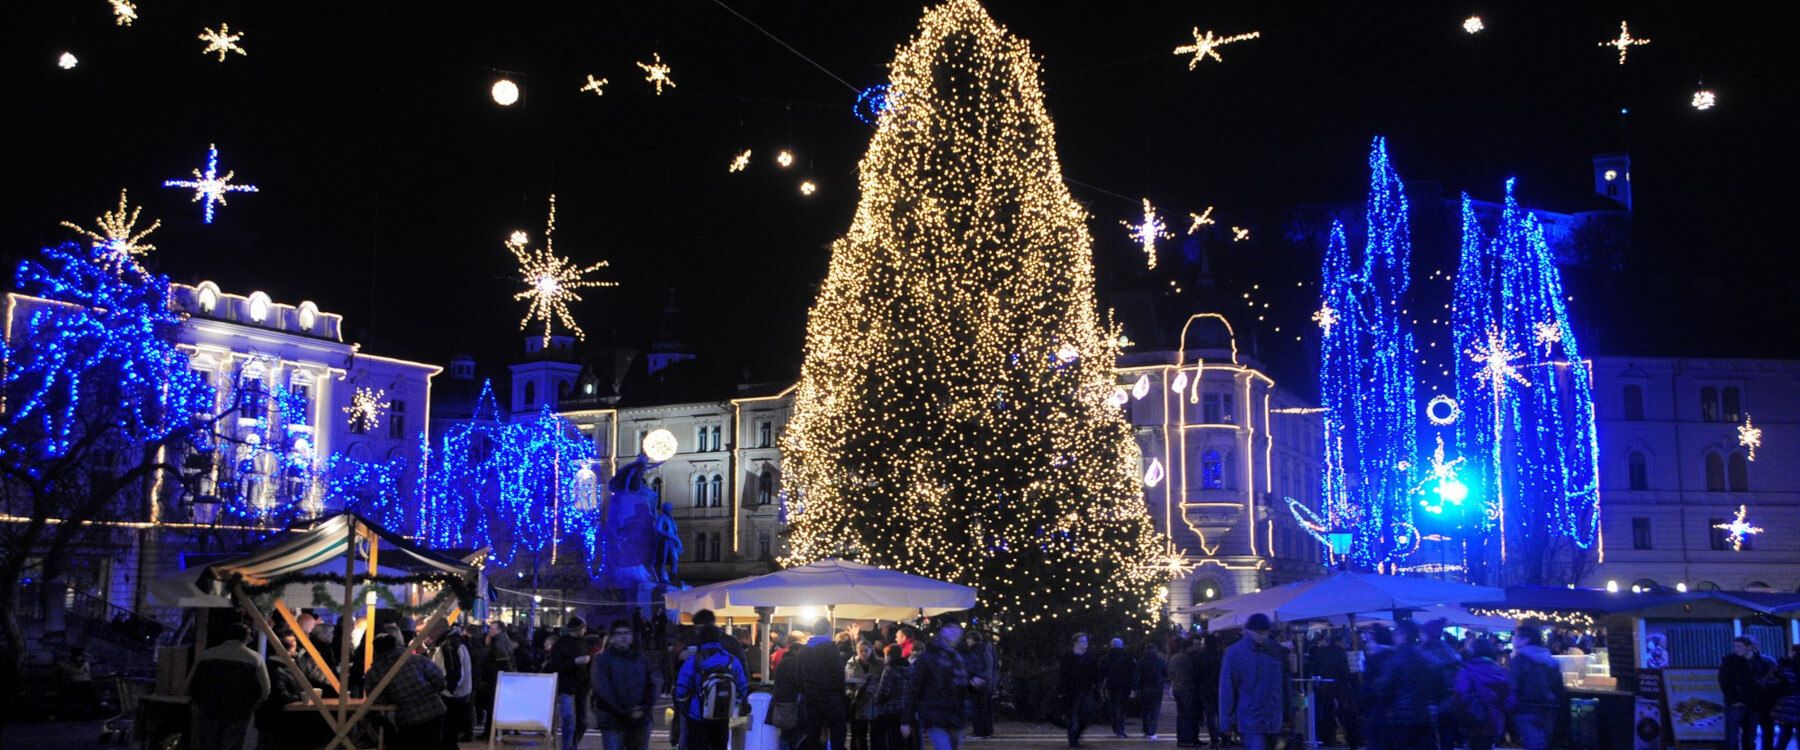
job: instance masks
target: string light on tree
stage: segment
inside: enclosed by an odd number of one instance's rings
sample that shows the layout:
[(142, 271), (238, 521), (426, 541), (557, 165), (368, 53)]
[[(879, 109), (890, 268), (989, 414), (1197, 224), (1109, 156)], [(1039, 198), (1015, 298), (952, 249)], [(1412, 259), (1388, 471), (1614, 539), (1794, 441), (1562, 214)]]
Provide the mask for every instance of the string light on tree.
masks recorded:
[(244, 36), (243, 32), (231, 33), (228, 23), (221, 23), (217, 30), (203, 27), (203, 32), (197, 38), (208, 43), (202, 51), (203, 55), (217, 53), (219, 62), (224, 62), (229, 52), (247, 56), (247, 52), (238, 43)]
[(1709, 89), (1702, 88), (1693, 93), (1690, 104), (1694, 109), (1702, 111), (1708, 110), (1716, 106), (1717, 100), (1715, 93)]
[(1618, 64), (1622, 65), (1626, 63), (1628, 50), (1632, 47), (1649, 44), (1652, 40), (1648, 38), (1637, 38), (1632, 36), (1629, 31), (1627, 22), (1622, 20), (1620, 24), (1620, 35), (1614, 39), (1598, 43), (1598, 46), (1615, 48), (1618, 53)]
[(112, 11), (117, 26), (131, 26), (138, 16), (136, 4), (130, 0), (107, 0)]
[(1737, 428), (1739, 446), (1747, 448), (1747, 459), (1753, 463), (1756, 459), (1757, 451), (1762, 444), (1762, 429), (1754, 426), (1749, 414), (1746, 413), (1744, 423)]
[(1120, 224), (1130, 230), (1128, 236), (1136, 242), (1140, 243), (1147, 258), (1147, 268), (1154, 269), (1157, 265), (1156, 243), (1158, 239), (1168, 238), (1172, 236), (1167, 230), (1166, 225), (1157, 213), (1149, 198), (1142, 199), (1143, 216), (1141, 222), (1136, 224), (1121, 220)]
[(1200, 231), (1202, 227), (1217, 223), (1210, 217), (1214, 209), (1212, 206), (1208, 206), (1204, 211), (1198, 214), (1190, 213), (1191, 224), (1186, 233), (1192, 235)]
[(607, 260), (583, 267), (572, 264), (569, 259), (556, 255), (553, 246), (556, 212), (555, 195), (551, 194), (544, 246), (538, 249), (528, 249), (522, 240), (523, 232), (515, 232), (505, 246), (516, 258), (526, 290), (514, 294), (514, 300), (529, 300), (528, 310), (520, 322), (521, 331), (535, 321), (541, 321), (543, 326), (542, 342), (547, 345), (551, 337), (553, 321), (559, 321), (578, 338), (585, 339), (585, 333), (574, 321), (568, 307), (569, 302), (583, 300), (576, 289), (617, 286), (615, 282), (584, 279), (586, 275), (609, 265)]
[(587, 74), (585, 84), (579, 88), (579, 92), (591, 92), (598, 96), (604, 96), (604, 86), (608, 84), (609, 80), (605, 78), (597, 78), (591, 74)]
[(213, 222), (215, 205), (227, 205), (226, 194), (236, 192), (259, 192), (259, 188), (253, 185), (231, 183), (236, 171), (227, 171), (222, 177), (218, 173), (218, 148), (210, 143), (205, 172), (195, 168), (192, 180), (167, 180), (163, 182), (164, 187), (192, 188), (195, 192), (192, 202), (203, 202), (203, 222), (209, 224)]
[(1727, 531), (1726, 540), (1731, 544), (1733, 551), (1742, 551), (1743, 547), (1749, 536), (1763, 533), (1764, 529), (1750, 524), (1747, 520), (1747, 507), (1741, 504), (1731, 521), (1713, 525), (1712, 528)]
[(1224, 37), (1217, 37), (1213, 31), (1209, 30), (1203, 33), (1196, 26), (1192, 32), (1194, 39), (1194, 44), (1177, 46), (1172, 53), (1176, 55), (1192, 54), (1187, 69), (1192, 70), (1204, 59), (1209, 57), (1215, 61), (1223, 62), (1216, 48), (1232, 43), (1259, 38), (1260, 32), (1256, 31)]
[(752, 153), (752, 149), (746, 149), (734, 156), (728, 167), (728, 172), (735, 173), (745, 171), (749, 164)]
[(384, 400), (385, 393), (384, 389), (372, 389), (359, 385), (353, 393), (350, 404), (341, 409), (348, 417), (348, 422), (352, 431), (360, 433), (369, 432), (379, 427), (381, 415), (389, 409), (390, 403)]
[(78, 59), (72, 52), (66, 51), (59, 56), (57, 63), (58, 67), (64, 70), (70, 70), (75, 68), (79, 63)]
[(645, 81), (653, 85), (657, 96), (661, 96), (665, 85), (673, 89), (676, 85), (670, 76), (671, 68), (660, 60), (660, 53), (653, 53), (653, 63), (636, 62), (636, 65), (646, 73)]
[(96, 250), (100, 250), (103, 265), (118, 268), (123, 268), (135, 262), (136, 258), (156, 249), (154, 245), (142, 241), (160, 226), (160, 221), (155, 221), (141, 232), (134, 229), (142, 207), (128, 208), (126, 191), (122, 188), (117, 209), (101, 214), (95, 221), (97, 230), (89, 230), (66, 220), (61, 225), (87, 236)]
[(1477, 15), (1472, 15), (1463, 21), (1462, 28), (1465, 32), (1472, 35), (1480, 32), (1484, 30), (1485, 26), (1481, 17)]

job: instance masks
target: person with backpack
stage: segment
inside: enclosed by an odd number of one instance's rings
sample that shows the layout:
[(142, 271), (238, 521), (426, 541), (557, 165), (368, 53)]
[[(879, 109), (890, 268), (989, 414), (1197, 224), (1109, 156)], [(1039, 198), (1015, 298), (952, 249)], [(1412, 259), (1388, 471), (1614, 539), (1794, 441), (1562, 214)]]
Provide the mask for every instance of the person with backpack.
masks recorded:
[(685, 720), (682, 731), (683, 750), (727, 750), (730, 720), (737, 711), (739, 702), (747, 695), (748, 685), (742, 662), (715, 639), (698, 645), (693, 656), (684, 662), (676, 679), (673, 695), (676, 704), (682, 707)]
[(802, 713), (802, 732), (799, 746), (800, 750), (823, 750), (824, 739), (828, 736), (832, 750), (844, 748), (848, 730), (848, 714), (845, 696), (844, 662), (832, 635), (833, 629), (827, 620), (819, 620), (813, 629), (814, 634), (803, 649), (788, 657), (797, 661), (800, 672)]
[(646, 750), (649, 742), (651, 720), (650, 715), (656, 693), (650, 661), (634, 647), (635, 633), (629, 620), (619, 619), (612, 623), (604, 650), (592, 660), (590, 668), (593, 704), (604, 750)]
[(1537, 626), (1520, 626), (1514, 633), (1515, 650), (1511, 660), (1508, 701), (1523, 750), (1549, 750), (1558, 716), (1566, 709), (1565, 691), (1560, 667), (1545, 646), (1542, 632)]
[(1508, 673), (1497, 663), (1498, 651), (1492, 640), (1482, 638), (1472, 642), (1471, 653), (1465, 660), (1455, 679), (1455, 714), (1460, 717), (1468, 750), (1491, 750), (1504, 733), (1506, 721), (1506, 708), (1509, 691)]

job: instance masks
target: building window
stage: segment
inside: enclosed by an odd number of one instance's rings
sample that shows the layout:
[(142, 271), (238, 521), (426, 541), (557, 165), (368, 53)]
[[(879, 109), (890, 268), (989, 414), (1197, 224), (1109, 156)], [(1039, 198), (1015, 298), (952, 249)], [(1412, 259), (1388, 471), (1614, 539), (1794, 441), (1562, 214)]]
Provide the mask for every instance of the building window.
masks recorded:
[(1734, 387), (1724, 387), (1721, 392), (1721, 408), (1723, 421), (1735, 423), (1743, 420), (1740, 388)]
[(568, 381), (560, 381), (557, 388), (557, 394), (559, 401), (567, 399), (570, 395), (571, 385)]
[(1715, 422), (1719, 420), (1718, 388), (1710, 386), (1701, 387), (1700, 393), (1702, 421)]
[(758, 532), (758, 551), (760, 559), (770, 559), (772, 556), (771, 532), (767, 530), (762, 530)]
[(722, 560), (722, 533), (714, 533), (711, 538), (709, 544), (709, 560), (717, 562)]
[(697, 532), (695, 536), (694, 551), (692, 557), (692, 561), (701, 562), (705, 561), (706, 550), (706, 546), (708, 535), (704, 532)]
[(722, 451), (722, 427), (716, 425), (711, 428), (711, 451)]
[(707, 450), (708, 438), (707, 428), (703, 425), (697, 425), (695, 429), (695, 452), (704, 452)]
[(759, 444), (759, 448), (766, 448), (771, 447), (772, 441), (772, 423), (768, 421), (763, 421), (758, 424)]
[(1202, 422), (1209, 424), (1225, 424), (1234, 422), (1232, 410), (1232, 398), (1230, 394), (1208, 394), (1202, 396)]
[(1747, 463), (1745, 454), (1741, 453), (1732, 453), (1727, 460), (1727, 479), (1729, 492), (1748, 492)]
[(697, 508), (706, 507), (706, 501), (707, 481), (704, 475), (696, 474), (693, 479), (693, 486), (692, 505)]
[(722, 495), (723, 483), (721, 475), (716, 474), (711, 477), (710, 484), (709, 495), (710, 507), (717, 508), (722, 507)]
[(527, 406), (534, 406), (536, 402), (536, 386), (534, 381), (528, 381), (524, 384), (523, 397), (523, 403)]
[(1208, 450), (1202, 455), (1201, 482), (1203, 489), (1224, 489), (1224, 465), (1222, 456), (1217, 450)]
[(1632, 537), (1632, 550), (1649, 550), (1653, 548), (1651, 526), (1649, 517), (1635, 517), (1631, 519)]
[(758, 479), (757, 504), (761, 506), (771, 505), (774, 493), (774, 474), (771, 468), (765, 466), (761, 471)]
[(1710, 492), (1725, 492), (1725, 472), (1723, 456), (1717, 452), (1710, 451), (1705, 454), (1704, 473), (1706, 490)]
[(389, 437), (393, 439), (401, 439), (406, 437), (406, 402), (402, 400), (395, 400), (390, 403), (389, 412)]
[(1628, 384), (1623, 387), (1623, 403), (1624, 419), (1630, 421), (1640, 421), (1644, 420), (1643, 391), (1641, 386), (1636, 384)]
[(1628, 457), (1629, 490), (1642, 491), (1648, 489), (1647, 472), (1647, 455), (1641, 451), (1632, 451)]

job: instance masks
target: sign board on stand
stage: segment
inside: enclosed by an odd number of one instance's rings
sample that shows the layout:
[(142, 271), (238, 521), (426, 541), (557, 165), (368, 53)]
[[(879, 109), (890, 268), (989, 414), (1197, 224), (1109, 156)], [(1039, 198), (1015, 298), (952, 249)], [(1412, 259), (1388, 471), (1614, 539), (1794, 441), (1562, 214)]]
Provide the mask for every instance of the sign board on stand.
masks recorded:
[(1676, 743), (1699, 742), (1721, 742), (1725, 739), (1724, 718), (1726, 708), (1715, 669), (1668, 669), (1663, 672), (1663, 686), (1668, 712), (1667, 720)]
[(556, 673), (526, 673), (501, 671), (497, 674), (489, 743), (489, 749), (494, 747), (501, 731), (540, 731), (549, 734), (555, 732)]

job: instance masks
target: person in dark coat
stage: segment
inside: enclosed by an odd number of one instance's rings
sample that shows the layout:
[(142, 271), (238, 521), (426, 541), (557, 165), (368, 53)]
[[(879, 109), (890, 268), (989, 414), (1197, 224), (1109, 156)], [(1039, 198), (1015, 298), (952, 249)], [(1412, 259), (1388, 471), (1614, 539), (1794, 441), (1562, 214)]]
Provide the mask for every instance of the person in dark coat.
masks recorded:
[(981, 677), (984, 688), (972, 692), (972, 724), (971, 735), (978, 738), (987, 738), (993, 735), (993, 700), (997, 696), (999, 681), (999, 669), (997, 652), (987, 633), (971, 627), (965, 633), (962, 650), (971, 675)]
[(1071, 650), (1063, 655), (1059, 664), (1059, 691), (1067, 716), (1067, 738), (1069, 747), (1081, 747), (1080, 738), (1091, 718), (1095, 702), (1095, 692), (1100, 676), (1098, 660), (1089, 650), (1089, 639), (1086, 633), (1076, 633), (1071, 639)]
[[(772, 666), (772, 704), (800, 704), (803, 688), (800, 664), (797, 658), (791, 659), (784, 658), (780, 663)], [(801, 723), (795, 727), (781, 730), (779, 737), (782, 749), (790, 749), (797, 746), (805, 726), (805, 716), (806, 706), (800, 705), (798, 710)], [(790, 644), (786, 651), (797, 656), (801, 644)]]
[(907, 719), (913, 713), (907, 702), (907, 694), (911, 677), (911, 665), (902, 652), (902, 646), (890, 643), (885, 650), (885, 663), (878, 678), (874, 695), (875, 715), (871, 728), (872, 750), (904, 750), (907, 744), (905, 735), (911, 729), (902, 730), (911, 725)]
[(1144, 644), (1141, 656), (1137, 662), (1134, 690), (1144, 737), (1149, 740), (1159, 740), (1157, 724), (1167, 683), (1167, 665), (1156, 643), (1152, 641)]
[(603, 651), (592, 660), (589, 671), (595, 722), (602, 735), (603, 746), (609, 750), (644, 750), (648, 747), (655, 690), (651, 664), (646, 656), (634, 648), (635, 633), (629, 620), (619, 619), (613, 622)]
[(1332, 630), (1307, 656), (1306, 664), (1309, 675), (1320, 679), (1314, 690), (1316, 704), (1315, 717), (1315, 730), (1318, 741), (1327, 746), (1337, 744), (1339, 724), (1343, 725), (1345, 742), (1352, 746), (1358, 744), (1354, 729), (1354, 713), (1347, 704), (1346, 698), (1353, 695), (1347, 652), (1344, 647), (1342, 633)]
[(249, 629), (241, 623), (230, 623), (223, 629), (223, 641), (201, 653), (190, 676), (188, 690), (193, 718), (190, 746), (196, 750), (242, 750), (256, 707), (270, 695), (271, 687), (264, 660), (248, 648)]
[(1125, 725), (1130, 692), (1135, 679), (1136, 663), (1127, 650), (1122, 639), (1114, 638), (1106, 651), (1101, 654), (1099, 664), (1101, 675), (1101, 698), (1105, 714), (1110, 720), (1115, 737), (1126, 738)]
[(1779, 728), (1775, 747), (1785, 750), (1800, 728), (1800, 645), (1791, 645), (1787, 656), (1777, 660), (1778, 697), (1772, 712), (1773, 719)]
[(1390, 629), (1380, 623), (1376, 623), (1360, 633), (1363, 643), (1363, 671), (1361, 677), (1361, 690), (1355, 701), (1358, 723), (1362, 737), (1367, 743), (1368, 750), (1384, 750), (1386, 709), (1372, 689), (1380, 680), (1393, 653), (1394, 638)]
[(1273, 750), (1277, 736), (1284, 731), (1286, 719), (1287, 675), (1286, 666), (1289, 650), (1276, 641), (1272, 634), (1272, 624), (1267, 614), (1255, 613), (1248, 618), (1244, 627), (1244, 637), (1227, 649), (1222, 662), (1219, 683), (1220, 726), (1223, 731), (1236, 731), (1242, 738), (1245, 750)]
[(833, 637), (830, 622), (820, 619), (812, 631), (821, 634), (812, 636), (805, 647), (796, 654), (790, 654), (787, 660), (796, 660), (800, 671), (803, 731), (799, 746), (800, 750), (823, 750), (827, 737), (833, 750), (845, 747), (848, 730), (848, 709), (846, 701), (844, 663)]
[(1200, 712), (1200, 718), (1208, 728), (1209, 746), (1216, 749), (1222, 746), (1226, 734), (1220, 724), (1219, 687), (1224, 649), (1217, 634), (1208, 634), (1203, 639), (1202, 648), (1193, 662), (1196, 698), (1196, 705)]
[(1492, 750), (1505, 730), (1509, 683), (1507, 671), (1497, 663), (1498, 651), (1492, 640), (1482, 638), (1473, 642), (1470, 655), (1466, 658), (1456, 677), (1454, 688), (1457, 710), (1453, 713), (1462, 718), (1463, 733), (1469, 750)]
[(1200, 710), (1196, 682), (1198, 657), (1202, 640), (1196, 637), (1182, 640), (1167, 665), (1170, 687), (1176, 703), (1176, 734), (1178, 747), (1198, 747)]
[(1426, 653), (1421, 643), (1419, 625), (1410, 621), (1401, 621), (1396, 629), (1400, 642), (1371, 691), (1375, 697), (1386, 709), (1383, 719), (1385, 737), (1381, 745), (1388, 750), (1431, 750), (1437, 746), (1436, 714), (1439, 705), (1444, 703), (1451, 687), (1438, 663)]
[(1446, 622), (1442, 617), (1425, 622), (1421, 629), (1420, 653), (1440, 670), (1445, 689), (1436, 711), (1436, 736), (1438, 750), (1452, 750), (1461, 744), (1461, 729), (1457, 722), (1451, 719), (1454, 697), (1452, 687), (1462, 666), (1462, 657), (1457, 648), (1446, 640), (1444, 632)]
[(1740, 743), (1742, 750), (1753, 750), (1757, 728), (1762, 730), (1762, 750), (1773, 749), (1774, 725), (1771, 711), (1776, 701), (1773, 689), (1778, 679), (1776, 662), (1759, 651), (1757, 641), (1747, 634), (1733, 638), (1732, 652), (1722, 659), (1718, 677), (1726, 705), (1725, 730), (1727, 748), (1734, 742)]
[(1566, 710), (1566, 696), (1560, 667), (1545, 646), (1542, 631), (1533, 626), (1521, 626), (1514, 633), (1514, 651), (1509, 666), (1509, 707), (1524, 750), (1549, 750), (1558, 717)]
[(969, 671), (958, 648), (963, 632), (960, 621), (952, 617), (941, 616), (935, 619), (938, 629), (937, 635), (922, 648), (915, 648), (915, 655), (906, 698), (922, 736), (921, 741), (935, 750), (956, 750), (961, 742), (962, 733), (968, 722), (971, 692), (986, 688), (985, 680)]

